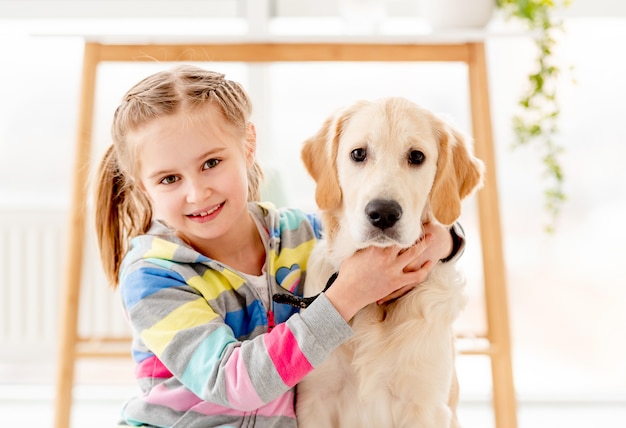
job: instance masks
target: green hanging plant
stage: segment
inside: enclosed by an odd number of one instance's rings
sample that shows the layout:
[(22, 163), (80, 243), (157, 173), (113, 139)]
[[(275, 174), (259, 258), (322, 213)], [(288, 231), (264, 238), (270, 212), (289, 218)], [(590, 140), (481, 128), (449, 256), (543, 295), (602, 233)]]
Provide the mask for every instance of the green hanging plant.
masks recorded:
[(559, 214), (566, 197), (563, 189), (564, 179), (560, 158), (564, 148), (557, 142), (558, 124), (561, 114), (557, 93), (557, 82), (562, 70), (553, 58), (553, 51), (556, 44), (555, 32), (562, 31), (562, 23), (556, 21), (551, 12), (559, 6), (567, 6), (569, 1), (565, 0), (558, 5), (552, 0), (496, 0), (497, 6), (504, 11), (506, 17), (519, 19), (535, 36), (534, 41), (537, 49), (536, 66), (528, 77), (528, 86), (519, 101), (519, 111), (512, 117), (516, 140), (514, 147), (534, 145), (540, 152), (548, 185), (544, 193), (546, 209), (550, 217), (550, 221), (546, 228), (547, 232), (553, 232)]

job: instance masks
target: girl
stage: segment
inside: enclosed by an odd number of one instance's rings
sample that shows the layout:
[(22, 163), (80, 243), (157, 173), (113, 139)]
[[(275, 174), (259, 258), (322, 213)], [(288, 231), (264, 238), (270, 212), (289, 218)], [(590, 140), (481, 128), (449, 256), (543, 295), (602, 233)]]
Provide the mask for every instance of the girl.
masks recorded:
[(433, 262), (460, 252), (443, 225), (427, 225), (426, 239), (405, 251), (395, 248), (362, 250), (344, 262), (333, 285), (300, 314), (295, 307), (272, 302), (272, 295), (279, 293), (301, 295), (309, 253), (321, 233), (317, 218), (295, 209), (280, 209), (258, 202), (261, 171), (255, 160), (256, 137), (249, 97), (238, 83), (227, 80), (221, 74), (186, 65), (152, 75), (130, 89), (115, 113), (112, 128), (113, 145), (106, 152), (99, 167), (95, 197), (96, 227), (102, 262), (109, 280), (120, 287), (121, 297), (134, 334), (132, 349), (141, 395), (128, 401), (123, 410), (121, 425), (152, 427), (224, 427), (228, 426), (295, 427), (295, 385), (352, 334), (348, 322), (361, 307), (395, 297), (425, 280)]

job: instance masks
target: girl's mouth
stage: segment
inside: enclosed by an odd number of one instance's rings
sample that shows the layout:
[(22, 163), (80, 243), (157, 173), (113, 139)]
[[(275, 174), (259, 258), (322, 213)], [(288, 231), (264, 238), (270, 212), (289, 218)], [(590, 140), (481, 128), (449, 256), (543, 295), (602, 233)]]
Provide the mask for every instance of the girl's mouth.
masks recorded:
[(215, 217), (224, 205), (224, 203), (222, 203), (208, 210), (200, 211), (193, 213), (188, 215), (188, 217), (194, 220), (209, 220)]

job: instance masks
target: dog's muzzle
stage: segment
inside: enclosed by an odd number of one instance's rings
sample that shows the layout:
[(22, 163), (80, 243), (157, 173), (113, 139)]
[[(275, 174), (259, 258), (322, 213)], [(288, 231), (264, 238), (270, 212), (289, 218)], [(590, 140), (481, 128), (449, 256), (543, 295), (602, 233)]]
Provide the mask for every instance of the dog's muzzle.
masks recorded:
[(365, 213), (370, 223), (377, 228), (383, 230), (393, 227), (402, 216), (402, 208), (395, 200), (375, 199), (366, 204)]

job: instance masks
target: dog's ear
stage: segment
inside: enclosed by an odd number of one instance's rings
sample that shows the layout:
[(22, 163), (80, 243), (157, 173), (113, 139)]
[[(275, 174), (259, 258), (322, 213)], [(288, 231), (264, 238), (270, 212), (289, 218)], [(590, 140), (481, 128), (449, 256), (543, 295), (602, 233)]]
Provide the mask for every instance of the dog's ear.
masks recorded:
[(345, 115), (341, 114), (337, 114), (326, 119), (320, 130), (313, 136), (304, 142), (301, 153), (301, 157), (309, 173), (316, 183), (316, 189), (315, 196), (318, 207), (323, 210), (331, 210), (340, 206), (342, 198), (342, 194), (339, 184), (336, 165), (338, 144), (342, 125), (345, 119)]
[(442, 127), (438, 130), (440, 147), (436, 174), (430, 200), (430, 204), (433, 215), (441, 224), (450, 225), (456, 221), (461, 213), (461, 201), (482, 184), (482, 180), (484, 167), (482, 161), (474, 157), (469, 151), (465, 137), (458, 131), (442, 123)]

